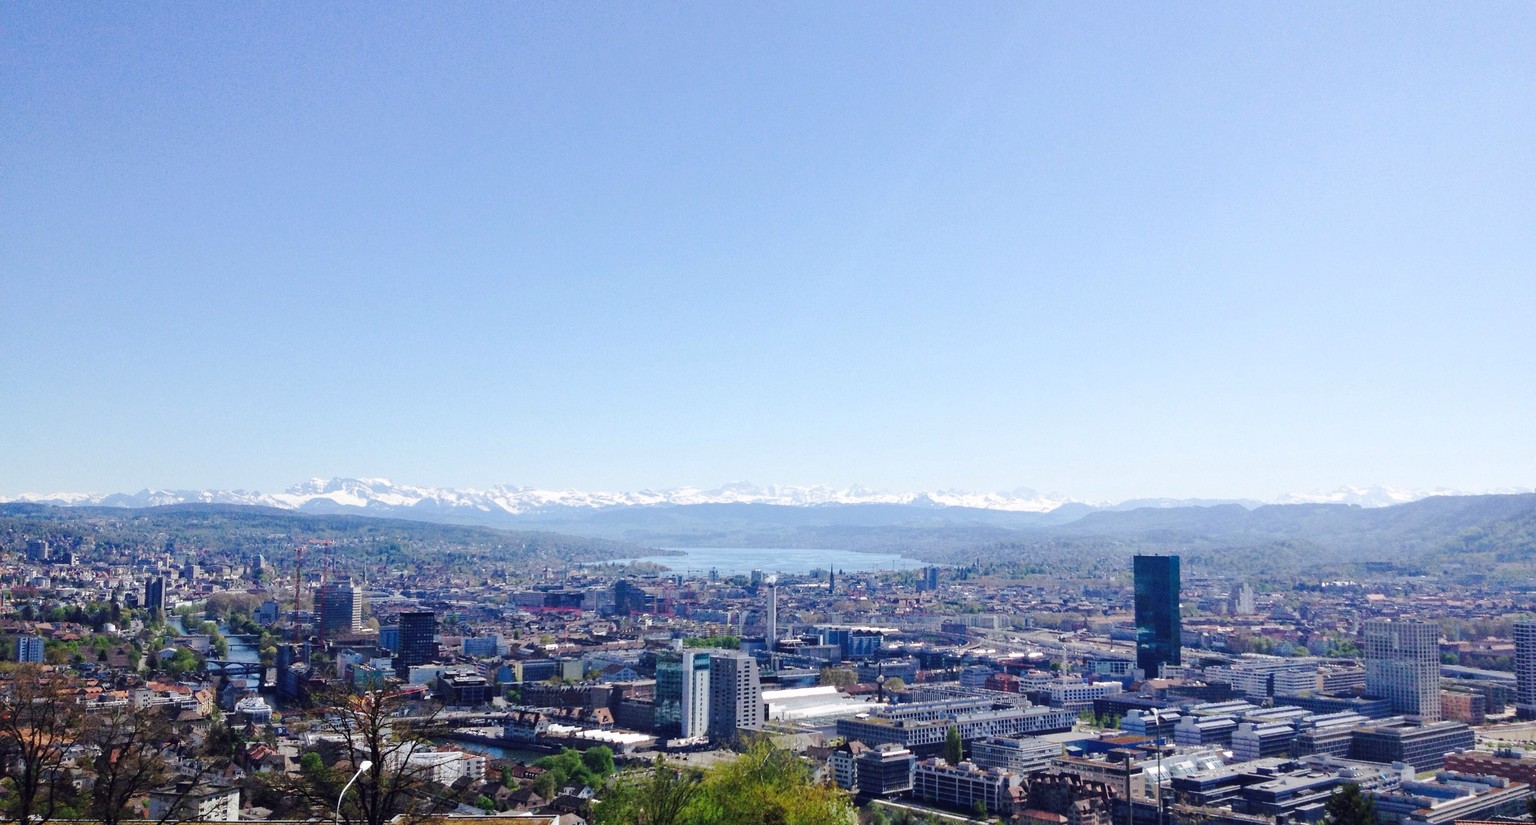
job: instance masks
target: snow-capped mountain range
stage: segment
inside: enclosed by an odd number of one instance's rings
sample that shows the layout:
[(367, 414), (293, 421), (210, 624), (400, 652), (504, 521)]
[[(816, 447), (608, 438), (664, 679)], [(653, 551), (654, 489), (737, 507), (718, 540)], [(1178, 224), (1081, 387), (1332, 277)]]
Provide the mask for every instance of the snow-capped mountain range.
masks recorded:
[(877, 504), (978, 508), (1022, 512), (1048, 512), (1074, 500), (1058, 495), (1041, 495), (1032, 490), (1021, 489), (1006, 493), (974, 493), (951, 491), (932, 493), (892, 493), (855, 487), (845, 489), (735, 483), (708, 490), (691, 487), (631, 492), (592, 492), (499, 485), (484, 490), (416, 487), (377, 478), (314, 478), (279, 493), (264, 493), (239, 490), (143, 490), (135, 494), (24, 493), (13, 500), (70, 506), (106, 506), (141, 507), (188, 503), (216, 503), (266, 506), (287, 509), (314, 509), (318, 506), (390, 509), (402, 508), (463, 509), (521, 515), (568, 508), (595, 510), (605, 508), (744, 503), (799, 507), (830, 505)]
[[(399, 511), (525, 516), (574, 510), (714, 504), (761, 504), (794, 507), (873, 504), (966, 508), (1023, 513), (1047, 513), (1070, 503), (1095, 509), (1128, 509), (1136, 507), (1171, 507), (1233, 502), (1252, 507), (1264, 503), (1250, 500), (1211, 500), (1141, 499), (1121, 503), (1080, 501), (1058, 494), (1041, 494), (1025, 487), (1002, 493), (978, 493), (949, 490), (927, 493), (895, 493), (861, 488), (808, 487), (735, 483), (708, 490), (690, 487), (632, 492), (591, 492), (499, 485), (484, 490), (419, 487), (397, 484), (382, 478), (315, 478), (276, 494), (236, 490), (143, 490), (135, 494), (25, 493), (12, 500), (69, 506), (143, 507), (190, 503), (254, 505), (297, 510), (335, 512), (362, 510), (379, 516)], [(1391, 487), (1342, 487), (1332, 491), (1279, 495), (1269, 504), (1338, 503), (1370, 507), (1390, 506), (1432, 496), (1472, 494), (1440, 488), (1428, 491)], [(1530, 489), (1512, 489), (1483, 492), (1524, 493)]]

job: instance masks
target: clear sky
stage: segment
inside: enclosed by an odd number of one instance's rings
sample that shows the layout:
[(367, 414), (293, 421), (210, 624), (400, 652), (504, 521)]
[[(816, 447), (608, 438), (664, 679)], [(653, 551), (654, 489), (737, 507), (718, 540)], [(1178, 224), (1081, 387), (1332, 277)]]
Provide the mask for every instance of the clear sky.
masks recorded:
[(364, 475), (434, 486), (524, 485), (627, 490), (735, 481), (992, 491), (1029, 487), (1092, 500), (1161, 495), (1261, 497), (1361, 483), (1481, 490), (1536, 482), (1536, 3), (1055, 3), (3, 3), (0, 15), (0, 493), (216, 487), (274, 491), (311, 476)]

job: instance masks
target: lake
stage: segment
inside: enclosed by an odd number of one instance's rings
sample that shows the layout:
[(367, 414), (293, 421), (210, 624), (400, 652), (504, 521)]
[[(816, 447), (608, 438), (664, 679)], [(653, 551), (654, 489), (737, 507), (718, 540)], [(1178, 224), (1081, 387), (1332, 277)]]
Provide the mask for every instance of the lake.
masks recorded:
[(811, 571), (832, 569), (841, 572), (881, 570), (913, 569), (925, 566), (923, 562), (889, 553), (868, 553), (845, 550), (798, 548), (666, 548), (684, 555), (650, 556), (620, 560), (626, 562), (638, 561), (655, 563), (675, 572), (704, 577), (713, 568), (723, 576), (746, 575), (758, 568), (766, 573), (805, 574)]

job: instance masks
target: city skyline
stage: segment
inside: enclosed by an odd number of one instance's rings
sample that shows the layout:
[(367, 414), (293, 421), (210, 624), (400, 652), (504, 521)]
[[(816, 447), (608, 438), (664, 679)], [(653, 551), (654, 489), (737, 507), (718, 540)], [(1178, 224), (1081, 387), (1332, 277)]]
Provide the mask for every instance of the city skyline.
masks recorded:
[(427, 486), (481, 488), (514, 481), (555, 489), (637, 490), (754, 482), (909, 491), (1034, 489), (1097, 502), (1149, 497), (1258, 499), (1357, 484), (1478, 491), (1533, 487), (1535, 384), (1528, 381), (1536, 287), (1536, 165), (1532, 7), (1481, 5), (1095, 8), (990, 6), (607, 9), (572, 7), (117, 8), (15, 4), (0, 10), (0, 294), (0, 345), (11, 401), (0, 415), (0, 493), (283, 488), (310, 476), (391, 477)]

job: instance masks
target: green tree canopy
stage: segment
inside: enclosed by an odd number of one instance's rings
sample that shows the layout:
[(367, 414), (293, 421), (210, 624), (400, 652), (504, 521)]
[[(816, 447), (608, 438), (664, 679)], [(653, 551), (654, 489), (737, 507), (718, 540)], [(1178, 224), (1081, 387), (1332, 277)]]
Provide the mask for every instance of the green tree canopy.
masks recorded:
[(1377, 820), (1373, 800), (1362, 792), (1358, 784), (1346, 784), (1337, 788), (1325, 803), (1324, 822), (1328, 825), (1376, 825)]
[(957, 727), (951, 726), (947, 733), (944, 748), (944, 756), (947, 762), (952, 765), (958, 765), (963, 759), (963, 740)]
[(716, 766), (703, 774), (676, 769), (659, 761), (648, 771), (621, 774), (594, 809), (593, 825), (727, 825), (855, 825), (858, 816), (845, 794), (834, 786), (813, 781), (810, 767), (800, 758), (765, 741), (756, 741), (736, 760)]

